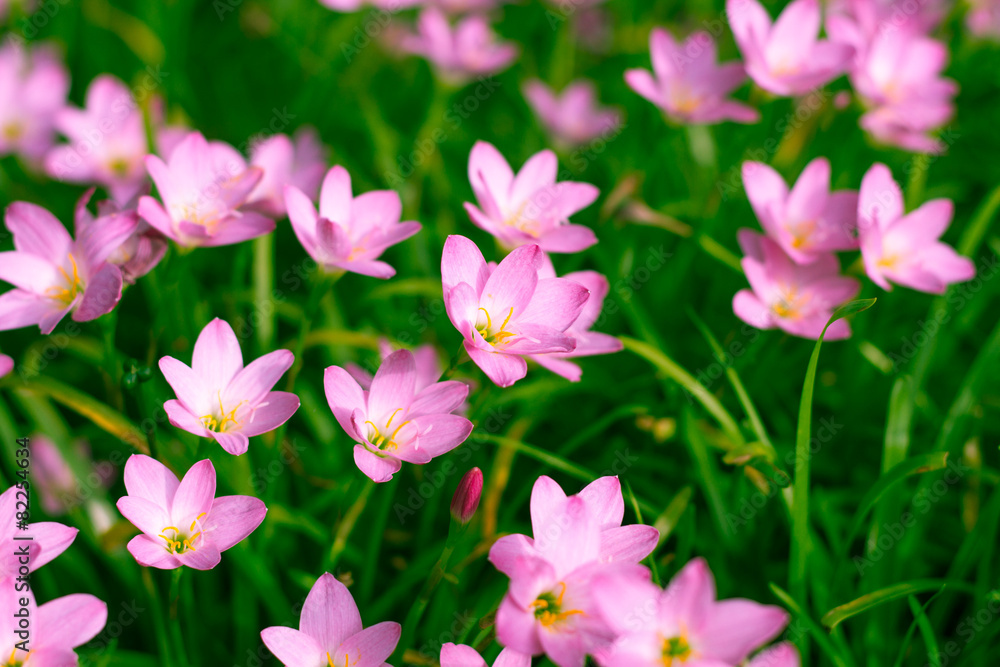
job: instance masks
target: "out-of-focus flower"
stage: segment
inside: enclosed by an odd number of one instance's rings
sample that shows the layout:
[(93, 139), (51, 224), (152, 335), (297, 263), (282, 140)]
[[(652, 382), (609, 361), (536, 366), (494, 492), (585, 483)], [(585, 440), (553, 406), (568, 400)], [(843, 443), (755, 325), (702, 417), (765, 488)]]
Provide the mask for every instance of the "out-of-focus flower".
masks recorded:
[(401, 634), (400, 624), (393, 622), (384, 622), (364, 629), (356, 603), (346, 586), (329, 573), (324, 573), (316, 582), (304, 602), (298, 630), (281, 626), (265, 628), (261, 633), (263, 642), (279, 661), (288, 667), (297, 667), (329, 664), (346, 667), (385, 667), (384, 663), (395, 650)]
[(261, 212), (271, 217), (280, 218), (287, 214), (284, 198), (284, 186), (291, 185), (303, 192), (311, 201), (315, 201), (327, 169), (326, 152), (314, 128), (305, 127), (299, 129), (292, 138), (282, 134), (276, 134), (254, 145), (251, 150), (250, 165), (263, 169), (263, 176), (248, 198), (247, 207)]
[(291, 185), (285, 187), (284, 194), (289, 219), (296, 235), (308, 254), (327, 271), (342, 270), (385, 279), (395, 275), (395, 269), (378, 259), (386, 249), (416, 234), (421, 228), (420, 222), (411, 221), (401, 222), (402, 206), (399, 194), (392, 190), (378, 190), (353, 197), (350, 174), (343, 167), (335, 166), (325, 175), (320, 196), (318, 213), (315, 205), (301, 190)]
[(965, 19), (967, 28), (973, 35), (994, 40), (1000, 39), (1000, 4), (993, 0), (970, 0), (970, 6)]
[[(440, 662), (441, 667), (488, 667), (486, 661), (472, 648), (468, 646), (446, 643), (441, 647)], [(502, 650), (500, 654), (494, 662), (493, 667), (531, 667), (531, 656), (519, 653), (511, 649), (507, 648)]]
[(727, 15), (737, 43), (745, 59), (747, 72), (758, 85), (774, 94), (786, 96), (804, 94), (827, 83), (846, 71), (855, 55), (855, 49), (846, 43), (818, 39), (821, 25), (821, 10), (818, 0), (793, 0), (774, 23), (758, 0), (727, 0)]
[[(27, 548), (28, 558), (27, 566), (30, 571), (35, 571), (51, 561), (66, 550), (75, 539), (79, 530), (54, 522), (38, 522), (28, 523), (24, 529), (18, 527), (21, 519), (18, 515), (24, 516), (23, 507), (25, 491), (13, 485), (0, 495), (0, 545), (3, 549), (3, 555), (0, 559), (0, 581), (9, 584), (9, 579), (16, 577), (23, 563), (19, 563), (18, 548)], [(19, 540), (15, 538), (29, 536), (32, 540)], [(1, 585), (0, 589), (14, 588), (8, 585)], [(20, 500), (22, 507), (17, 506)]]
[(466, 473), (460, 481), (452, 500), (450, 509), (453, 519), (461, 525), (467, 524), (475, 514), (479, 506), (484, 483), (483, 474), (480, 468), (476, 467)]
[(520, 653), (535, 655), (545, 653), (558, 667), (583, 667), (586, 655), (607, 645), (615, 638), (611, 628), (597, 613), (590, 586), (596, 575), (617, 572), (630, 577), (649, 578), (649, 571), (636, 563), (653, 551), (659, 533), (652, 527), (620, 526), (625, 506), (617, 478), (607, 477), (597, 480), (578, 495), (568, 497), (553, 480), (542, 476), (535, 484), (531, 500), (533, 539), (523, 535), (510, 535), (496, 542), (490, 551), (490, 561), (502, 572), (510, 577), (510, 585), (496, 615), (497, 637), (501, 644)]
[[(76, 476), (56, 444), (44, 436), (36, 435), (31, 438), (32, 474), (34, 487), (38, 492), (42, 506), (46, 513), (54, 516), (63, 514), (81, 503), (89, 494), (82, 493)], [(108, 461), (93, 462), (92, 472), (87, 478), (86, 483), (98, 487), (108, 484), (115, 469)], [(77, 441), (71, 445), (85, 461), (92, 461), (90, 449), (85, 441)]]
[(855, 62), (859, 63), (865, 58), (869, 48), (881, 34), (890, 33), (903, 34), (909, 36), (923, 36), (929, 34), (943, 18), (948, 7), (946, 0), (922, 0), (912, 3), (901, 3), (896, 0), (833, 0), (826, 5), (825, 28), (831, 39), (854, 47), (856, 54)]
[(947, 63), (948, 51), (945, 45), (932, 39), (903, 32), (885, 31), (876, 37), (864, 59), (852, 74), (852, 83), (870, 110), (861, 117), (860, 125), (879, 141), (915, 152), (940, 153), (946, 148), (940, 141), (928, 135), (949, 121), (955, 110), (953, 99), (959, 89), (955, 82), (940, 75)]
[(442, 257), (442, 274), (444, 301), (449, 318), (464, 338), (464, 348), (471, 358), (496, 385), (507, 388), (526, 375), (527, 366), (523, 355), (573, 352), (576, 340), (565, 332), (579, 317), (589, 295), (585, 287), (573, 281), (560, 278), (538, 279), (542, 253), (537, 245), (522, 246), (514, 250), (493, 269), (486, 262), (476, 245), (465, 237), (453, 235), (447, 238)]
[(597, 653), (598, 663), (604, 667), (661, 667), (666, 663), (688, 663), (709, 667), (741, 664), (752, 651), (774, 638), (789, 621), (788, 613), (779, 607), (764, 605), (745, 599), (717, 600), (713, 577), (703, 559), (688, 562), (663, 591), (647, 579), (624, 573), (598, 574), (594, 579), (591, 592), (600, 615), (618, 636), (613, 645)]
[(145, 160), (147, 169), (155, 184), (163, 203), (149, 196), (140, 197), (138, 208), (139, 215), (160, 232), (185, 247), (218, 246), (238, 243), (274, 231), (275, 221), (255, 212), (240, 209), (264, 175), (259, 167), (246, 167), (245, 160), (234, 148), (221, 142), (207, 142), (199, 132), (192, 132), (172, 151), (166, 162), (154, 155), (148, 155)]
[(756, 109), (728, 98), (729, 94), (746, 80), (746, 73), (742, 64), (737, 62), (718, 64), (715, 40), (706, 32), (697, 32), (688, 37), (683, 44), (678, 44), (667, 30), (655, 28), (650, 35), (650, 49), (653, 72), (643, 69), (631, 69), (625, 72), (625, 80), (633, 90), (657, 106), (672, 120), (677, 123), (712, 124), (728, 120), (743, 123), (755, 123), (760, 116)]
[(101, 632), (107, 621), (108, 612), (106, 603), (89, 594), (73, 594), (54, 599), (38, 606), (31, 590), (20, 590), (11, 582), (6, 582), (0, 589), (0, 612), (6, 619), (14, 619), (26, 612), (30, 625), (30, 641), (24, 641), (22, 637), (15, 633), (13, 623), (0, 634), (0, 651), (5, 656), (6, 664), (31, 667), (76, 666), (79, 660), (73, 649), (88, 643)]
[(112, 75), (100, 75), (90, 85), (87, 90), (85, 110), (67, 106), (57, 114), (55, 120), (58, 130), (69, 139), (70, 143), (53, 148), (45, 157), (45, 169), (51, 177), (68, 182), (100, 185), (107, 188), (115, 202), (123, 204), (137, 196), (146, 181), (145, 157), (147, 153), (147, 142), (142, 111), (135, 102), (129, 87)]
[(332, 366), (326, 369), (324, 381), (327, 400), (336, 419), (347, 434), (355, 440), (354, 457), (359, 469), (376, 482), (387, 482), (401, 467), (403, 461), (421, 465), (453, 449), (466, 440), (473, 428), (472, 422), (452, 413), (465, 400), (469, 387), (458, 380), (436, 383), (417, 391), (416, 386), (416, 368), (412, 352), (400, 349), (388, 357), (376, 372), (370, 389), (366, 392), (343, 367)]
[(216, 497), (216, 472), (212, 463), (206, 459), (194, 464), (180, 480), (161, 463), (145, 455), (132, 455), (125, 464), (124, 481), (128, 494), (118, 500), (117, 506), (122, 515), (143, 532), (128, 543), (128, 550), (140, 565), (162, 569), (173, 569), (184, 566), (199, 570), (213, 569), (221, 560), (221, 552), (233, 547), (253, 532), (265, 518), (267, 510), (263, 502), (254, 497), (237, 495)]
[(621, 123), (621, 114), (615, 109), (600, 107), (595, 86), (590, 80), (579, 80), (572, 83), (563, 90), (561, 94), (557, 94), (540, 80), (534, 79), (527, 82), (524, 87), (524, 96), (545, 129), (559, 145), (570, 147), (578, 146), (615, 131)]
[(874, 164), (865, 175), (861, 183), (858, 216), (860, 246), (867, 275), (883, 289), (891, 290), (890, 282), (925, 292), (939, 294), (943, 293), (949, 284), (970, 280), (975, 274), (975, 265), (970, 259), (960, 255), (950, 246), (938, 240), (950, 224), (953, 214), (953, 203), (946, 199), (930, 200), (909, 213), (905, 213), (903, 196), (888, 167), (882, 164)]
[(319, 0), (320, 4), (334, 11), (341, 12), (355, 12), (367, 5), (380, 9), (392, 12), (396, 12), (422, 4), (425, 0)]
[(742, 173), (744, 187), (754, 211), (764, 230), (796, 263), (807, 264), (832, 251), (856, 249), (858, 245), (856, 236), (858, 192), (854, 191), (830, 191), (830, 163), (824, 158), (816, 158), (807, 165), (790, 191), (781, 176), (771, 166), (758, 162), (743, 162)]
[(175, 392), (178, 398), (169, 400), (163, 405), (172, 425), (202, 437), (211, 437), (229, 454), (240, 455), (247, 451), (250, 437), (270, 431), (284, 424), (298, 409), (300, 402), (295, 394), (271, 390), (276, 382), (293, 364), (294, 356), (290, 351), (282, 349), (268, 353), (244, 367), (239, 342), (231, 326), (217, 317), (203, 329), (195, 342), (191, 367), (170, 356), (160, 358), (159, 367)]
[[(835, 308), (852, 298), (860, 289), (859, 281), (841, 275), (838, 258), (832, 253), (818, 255), (810, 264), (796, 264), (774, 240), (748, 229), (741, 229), (738, 238), (745, 257), (740, 262), (752, 288), (739, 291), (733, 298), (734, 313), (745, 322), (760, 329), (780, 328), (790, 334), (815, 340), (819, 336)], [(842, 318), (830, 325), (825, 336), (826, 341), (850, 337), (850, 327)]]
[(139, 218), (134, 200), (122, 207), (109, 199), (97, 203), (97, 217), (91, 214), (87, 207), (95, 189), (91, 188), (79, 199), (75, 211), (75, 226), (76, 236), (85, 244), (92, 239), (100, 239), (109, 225), (117, 225), (117, 218), (123, 216), (135, 221), (135, 229), (107, 258), (108, 263), (116, 265), (120, 268), (124, 282), (133, 285), (136, 280), (151, 271), (162, 259), (166, 252), (168, 245), (167, 240), (161, 233)]
[(36, 47), (30, 51), (9, 38), (0, 49), (0, 155), (17, 154), (32, 163), (39, 163), (55, 140), (55, 116), (65, 105), (70, 84), (69, 75), (59, 58), (52, 49), (45, 47)]
[(111, 311), (120, 300), (123, 282), (120, 269), (106, 260), (134, 231), (138, 221), (127, 216), (118, 216), (102, 223), (99, 233), (73, 240), (63, 225), (46, 209), (27, 202), (14, 202), (7, 209), (5, 220), (8, 230), (13, 234), (15, 250), (0, 253), (0, 279), (13, 284), (17, 288), (0, 295), (0, 331), (38, 325), (43, 334), (49, 334), (70, 311), (75, 321), (89, 321)]
[[(572, 352), (529, 355), (530, 359), (573, 382), (577, 382), (581, 379), (582, 371), (579, 366), (567, 359), (613, 353), (624, 349), (621, 340), (614, 336), (589, 330), (600, 317), (610, 286), (606, 277), (596, 271), (580, 271), (567, 274), (562, 278), (578, 283), (589, 291), (590, 295), (579, 316), (565, 332), (574, 339), (576, 346)], [(556, 274), (551, 262), (547, 256), (543, 259), (539, 273), (539, 280), (555, 278)]]
[(8, 374), (13, 370), (14, 366), (14, 360), (10, 357), (6, 355), (0, 354), (0, 378)]
[(426, 58), (436, 69), (444, 82), (456, 85), (463, 84), (472, 78), (496, 74), (510, 66), (518, 56), (518, 48), (514, 43), (498, 41), (486, 18), (478, 15), (469, 16), (458, 21), (453, 27), (443, 12), (435, 6), (422, 10), (417, 22), (417, 32), (402, 35), (397, 46), (403, 51)]
[(596, 243), (596, 237), (589, 227), (569, 223), (569, 217), (594, 202), (600, 193), (592, 184), (569, 181), (557, 182), (558, 160), (552, 151), (541, 151), (530, 158), (516, 175), (499, 151), (489, 143), (477, 141), (470, 154), (468, 169), (470, 183), (479, 205), (464, 204), (473, 224), (493, 235), (508, 249), (527, 244), (536, 244), (545, 252), (568, 253), (581, 251)]
[(767, 648), (760, 652), (747, 663), (747, 667), (801, 667), (801, 660), (798, 652), (792, 643), (783, 642)]

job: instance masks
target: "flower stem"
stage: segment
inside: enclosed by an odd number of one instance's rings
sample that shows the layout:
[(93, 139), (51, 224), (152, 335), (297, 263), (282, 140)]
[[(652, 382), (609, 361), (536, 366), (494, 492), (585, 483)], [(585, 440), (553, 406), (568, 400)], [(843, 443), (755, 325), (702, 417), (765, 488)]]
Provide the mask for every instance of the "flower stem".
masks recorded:
[(288, 376), (286, 391), (293, 391), (295, 381), (303, 365), (303, 357), (307, 339), (319, 309), (320, 304), (323, 298), (344, 273), (343, 271), (331, 274), (321, 273), (317, 276), (312, 288), (309, 299), (304, 311), (301, 325), (294, 352), (294, 362)]
[(180, 586), (185, 568), (179, 567), (171, 571), (171, 579), (170, 592), (168, 600), (169, 618), (169, 627), (173, 648), (173, 655), (177, 663), (185, 666), (189, 664), (186, 657), (182, 630), (178, 616), (178, 607), (180, 595)]
[(155, 633), (158, 647), (163, 660), (163, 664), (168, 667), (174, 663), (174, 657), (170, 648), (170, 637), (161, 607), (157, 588), (149, 568), (144, 567), (141, 574), (143, 582), (150, 599)]
[(459, 366), (470, 360), (468, 353), (465, 348), (463, 343), (451, 358), (449, 366), (442, 376), (440, 380), (449, 380), (454, 374)]

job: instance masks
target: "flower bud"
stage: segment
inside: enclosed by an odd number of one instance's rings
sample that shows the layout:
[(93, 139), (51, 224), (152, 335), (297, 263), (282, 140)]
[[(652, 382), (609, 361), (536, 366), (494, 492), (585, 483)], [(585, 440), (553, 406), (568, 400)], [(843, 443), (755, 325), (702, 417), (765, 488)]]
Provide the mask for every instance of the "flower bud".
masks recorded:
[(451, 514), (455, 521), (462, 525), (468, 524), (478, 509), (484, 483), (482, 471), (477, 467), (467, 472), (462, 478), (454, 495), (451, 505)]

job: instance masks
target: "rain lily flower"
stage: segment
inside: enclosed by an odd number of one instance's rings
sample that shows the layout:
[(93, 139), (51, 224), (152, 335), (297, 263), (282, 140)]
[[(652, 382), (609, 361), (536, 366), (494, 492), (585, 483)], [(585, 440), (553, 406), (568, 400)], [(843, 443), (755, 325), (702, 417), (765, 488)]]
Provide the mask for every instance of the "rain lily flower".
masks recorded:
[(10, 357), (6, 355), (0, 354), (0, 378), (8, 374), (13, 370), (14, 366), (14, 360)]
[(438, 382), (418, 391), (416, 387), (416, 367), (413, 355), (409, 350), (399, 350), (390, 355), (377, 370), (369, 390), (364, 390), (346, 370), (335, 365), (326, 369), (324, 381), (327, 400), (336, 419), (347, 434), (355, 441), (354, 458), (358, 468), (375, 482), (386, 482), (401, 469), (402, 461), (421, 465), (453, 449), (466, 440), (474, 425), (463, 417), (451, 413), (462, 404), (468, 393), (468, 386), (458, 381)]
[[(22, 609), (28, 612), (30, 637), (27, 642), (17, 634), (12, 620), (0, 632), (0, 652), (5, 658), (5, 664), (26, 667), (70, 667), (78, 664), (78, 657), (73, 650), (88, 643), (101, 632), (107, 621), (108, 612), (106, 603), (89, 594), (74, 594), (54, 599), (39, 606), (30, 590), (22, 591), (16, 590), (12, 581), (0, 586), (0, 612), (6, 619), (15, 619)], [(23, 651), (26, 646), (31, 651)]]
[(891, 290), (890, 282), (924, 292), (942, 294), (949, 284), (970, 280), (975, 274), (975, 266), (971, 260), (958, 254), (953, 248), (938, 240), (950, 224), (953, 214), (953, 203), (946, 199), (930, 200), (909, 213), (905, 213), (903, 196), (888, 167), (876, 163), (865, 175), (861, 185), (858, 216), (860, 246), (867, 275), (884, 290)]
[(996, 40), (1000, 37), (1000, 6), (993, 0), (972, 0), (965, 20), (967, 28), (974, 36)]
[(271, 390), (277, 381), (293, 364), (294, 356), (290, 351), (282, 349), (268, 353), (244, 367), (242, 353), (234, 331), (228, 323), (216, 318), (203, 329), (196, 342), (190, 367), (172, 357), (160, 358), (159, 367), (178, 397), (163, 404), (172, 425), (202, 437), (211, 437), (229, 454), (240, 455), (247, 451), (250, 437), (273, 430), (285, 423), (299, 407), (300, 402), (295, 394)]
[(825, 28), (831, 40), (848, 44), (856, 50), (856, 64), (865, 58), (869, 48), (880, 35), (891, 33), (921, 36), (929, 34), (943, 18), (948, 8), (946, 0), (925, 0), (902, 7), (896, 0), (833, 0), (827, 4)]
[[(445, 642), (441, 649), (440, 658), (440, 667), (488, 667), (486, 662), (472, 647)], [(531, 667), (531, 656), (519, 653), (508, 648), (503, 650), (494, 662), (493, 667)]]
[(601, 573), (619, 572), (630, 577), (649, 578), (649, 570), (635, 563), (651, 552), (657, 542), (658, 530), (643, 526), (640, 531), (627, 531), (620, 526), (624, 507), (617, 478), (603, 478), (589, 486), (580, 495), (567, 497), (552, 479), (541, 477), (532, 492), (531, 511), (534, 540), (522, 535), (503, 538), (492, 546), (489, 560), (510, 578), (509, 589), (496, 614), (497, 640), (509, 649), (532, 655), (546, 654), (558, 667), (583, 667), (586, 655), (609, 644), (615, 635), (595, 609), (591, 583)]
[[(580, 271), (564, 275), (564, 279), (573, 281), (587, 289), (591, 293), (577, 319), (564, 332), (573, 338), (576, 344), (573, 352), (530, 355), (529, 359), (573, 382), (579, 382), (583, 373), (580, 367), (567, 359), (579, 357), (613, 353), (624, 349), (621, 340), (614, 336), (589, 330), (601, 315), (605, 299), (610, 289), (609, 283), (606, 277), (594, 271)], [(549, 258), (545, 257), (539, 272), (539, 280), (557, 277)]]
[(824, 158), (816, 158), (808, 164), (790, 192), (781, 176), (770, 166), (757, 162), (744, 162), (742, 169), (744, 187), (754, 211), (764, 230), (796, 264), (809, 264), (828, 252), (857, 248), (856, 228), (858, 195), (856, 191), (830, 191), (830, 163)]
[(180, 481), (169, 469), (156, 460), (144, 455), (132, 455), (125, 464), (124, 481), (128, 494), (118, 500), (117, 506), (122, 515), (143, 532), (128, 543), (128, 550), (140, 565), (162, 569), (173, 569), (184, 566), (199, 570), (213, 569), (221, 560), (221, 552), (233, 547), (253, 532), (264, 520), (267, 510), (263, 502), (254, 497), (237, 495), (216, 497), (216, 472), (212, 463), (206, 459), (194, 464)]
[[(619, 479), (614, 476), (604, 476), (586, 486), (580, 493), (572, 497), (582, 499), (597, 522), (600, 534), (598, 559), (602, 562), (620, 562), (637, 563), (650, 554), (656, 546), (660, 532), (653, 527), (642, 525), (622, 526), (624, 515), (624, 502)], [(540, 476), (533, 486), (530, 504), (530, 509), (533, 532), (536, 536), (541, 535), (550, 516), (562, 506), (567, 497), (558, 483), (546, 476)], [(502, 572), (510, 576), (516, 559), (521, 556), (537, 556), (545, 547), (536, 547), (536, 541), (525, 535), (515, 534), (502, 537), (495, 542), (490, 552), (490, 561)]]
[(562, 278), (539, 278), (538, 273), (543, 255), (537, 245), (522, 246), (514, 250), (493, 269), (486, 262), (476, 245), (465, 237), (453, 235), (447, 238), (442, 257), (442, 282), (446, 310), (452, 323), (464, 337), (464, 348), (471, 358), (496, 385), (507, 388), (526, 375), (527, 367), (523, 355), (573, 352), (576, 339), (564, 332), (578, 319), (589, 296), (588, 290), (578, 283)]
[[(82, 494), (75, 474), (57, 445), (45, 436), (37, 435), (31, 437), (30, 443), (32, 463), (31, 476), (41, 504), (46, 513), (53, 516), (65, 513), (82, 502), (88, 494)], [(93, 460), (90, 448), (84, 440), (73, 442), (71, 446), (83, 460), (92, 462), (92, 471), (87, 478), (87, 484), (98, 489), (110, 482), (115, 469), (109, 461), (97, 462)]]
[(793, 0), (774, 23), (758, 0), (727, 0), (727, 14), (737, 43), (745, 59), (747, 72), (758, 85), (775, 94), (785, 96), (804, 94), (833, 80), (848, 69), (855, 54), (854, 48), (844, 43), (818, 39), (821, 25), (821, 10), (818, 0)]
[(566, 87), (560, 95), (556, 93), (540, 80), (534, 79), (525, 84), (524, 93), (526, 100), (545, 129), (560, 146), (572, 147), (581, 145), (615, 131), (621, 125), (621, 114), (616, 110), (599, 106), (595, 85), (589, 80), (578, 80)]
[(324, 573), (314, 584), (303, 605), (298, 630), (286, 627), (269, 627), (260, 632), (263, 642), (279, 661), (288, 667), (299, 667), (327, 665), (334, 667), (386, 667), (385, 662), (396, 648), (402, 630), (398, 623), (384, 622), (364, 629), (356, 603), (346, 586), (329, 573)]
[(97, 184), (106, 187), (114, 200), (122, 204), (137, 196), (146, 183), (146, 170), (144, 160), (147, 153), (147, 144), (143, 113), (134, 100), (131, 91), (122, 81), (111, 75), (100, 75), (90, 85), (87, 90), (85, 110), (67, 106), (56, 115), (56, 126), (71, 142), (67, 145), (57, 146), (46, 155), (45, 166), (47, 173), (54, 178), (74, 183)]
[(469, 523), (479, 507), (484, 481), (482, 470), (476, 467), (466, 473), (460, 481), (452, 500), (450, 507), (452, 518), (461, 525), (465, 525)]
[(740, 664), (754, 650), (774, 638), (788, 624), (789, 616), (783, 609), (743, 599), (716, 600), (714, 580), (704, 560), (696, 559), (689, 562), (663, 591), (645, 578), (622, 573), (599, 574), (595, 577), (591, 592), (600, 615), (618, 636), (612, 646), (597, 653), (598, 663), (604, 667), (661, 667), (665, 664), (689, 664), (693, 667), (717, 667)]
[(59, 58), (51, 48), (37, 47), (29, 51), (9, 38), (0, 49), (0, 155), (17, 154), (34, 163), (38, 163), (53, 144), (55, 136), (55, 117), (58, 111), (64, 107), (70, 84), (69, 75)]
[(940, 76), (947, 63), (948, 49), (944, 44), (923, 36), (895, 31), (886, 31), (877, 36), (863, 61), (852, 74), (852, 83), (869, 109), (860, 119), (861, 126), (879, 141), (915, 152), (942, 153), (945, 145), (928, 134), (950, 121), (956, 108), (953, 100), (959, 89), (954, 81)]
[[(17, 508), (18, 501), (24, 502), (24, 492), (13, 485), (0, 495), (0, 537), (0, 544), (4, 550), (3, 555), (0, 559), (0, 582), (4, 582), (10, 578), (18, 575), (19, 567), (17, 552), (21, 548), (27, 548), (29, 556), (28, 566), (30, 571), (34, 571), (51, 561), (66, 550), (75, 539), (78, 530), (56, 522), (30, 522), (24, 530), (18, 528), (18, 514), (24, 508)], [(16, 537), (32, 537), (30, 541), (16, 539)]]
[(418, 19), (416, 34), (403, 34), (398, 45), (402, 51), (426, 58), (436, 69), (443, 80), (451, 85), (461, 85), (475, 77), (497, 74), (511, 65), (518, 55), (518, 46), (509, 42), (499, 42), (485, 17), (478, 15), (469, 16), (462, 19), (453, 27), (444, 13), (435, 6), (422, 10)]
[(327, 271), (347, 271), (384, 279), (395, 275), (395, 269), (378, 259), (386, 249), (416, 234), (421, 228), (420, 223), (412, 221), (400, 222), (402, 207), (398, 193), (391, 190), (378, 190), (353, 197), (350, 174), (343, 167), (335, 166), (326, 175), (323, 181), (318, 212), (310, 198), (294, 185), (287, 185), (283, 192), (290, 222), (297, 237), (310, 256)]
[(234, 148), (221, 142), (208, 143), (200, 133), (192, 132), (171, 152), (166, 162), (153, 154), (145, 158), (146, 167), (156, 186), (163, 203), (149, 196), (140, 197), (138, 208), (139, 215), (160, 232), (184, 247), (217, 246), (238, 243), (273, 231), (275, 224), (273, 220), (257, 213), (241, 209), (264, 174), (259, 167), (246, 167), (243, 159)]
[(263, 170), (263, 176), (248, 198), (247, 206), (271, 217), (280, 218), (286, 215), (284, 189), (285, 185), (292, 185), (307, 195), (314, 202), (327, 168), (325, 150), (314, 128), (302, 127), (291, 138), (284, 134), (276, 134), (254, 145), (251, 150), (250, 163)]
[(107, 258), (108, 263), (118, 266), (121, 270), (123, 281), (128, 284), (134, 284), (137, 279), (145, 275), (159, 263), (165, 255), (168, 245), (166, 238), (138, 217), (135, 204), (131, 202), (122, 207), (109, 199), (97, 203), (97, 218), (86, 208), (94, 190), (90, 189), (78, 201), (75, 213), (75, 228), (77, 237), (85, 243), (87, 239), (99, 239), (108, 226), (118, 224), (117, 219), (122, 216), (134, 221), (135, 227), (133, 231)]
[(0, 295), (0, 331), (38, 325), (43, 334), (49, 334), (70, 311), (74, 321), (90, 321), (111, 311), (120, 300), (123, 281), (120, 269), (106, 260), (136, 230), (136, 220), (127, 216), (118, 216), (103, 223), (98, 233), (88, 234), (74, 241), (62, 224), (46, 209), (27, 202), (14, 202), (7, 208), (5, 220), (7, 228), (14, 236), (15, 251), (0, 252), (0, 280), (9, 282), (17, 288)]
[[(840, 275), (839, 261), (833, 253), (820, 255), (809, 264), (796, 264), (775, 241), (748, 229), (741, 229), (738, 236), (744, 255), (741, 264), (752, 289), (738, 291), (733, 300), (733, 308), (736, 315), (745, 322), (759, 329), (780, 328), (790, 334), (816, 340), (836, 308), (856, 295), (860, 288), (858, 280)], [(850, 326), (842, 319), (833, 323), (826, 331), (825, 340), (843, 339), (850, 336)]]
[(470, 183), (479, 205), (464, 204), (473, 224), (493, 235), (508, 249), (527, 244), (537, 244), (544, 252), (567, 253), (578, 252), (595, 244), (597, 240), (592, 230), (585, 226), (568, 223), (570, 216), (593, 203), (600, 191), (592, 184), (568, 181), (557, 183), (558, 159), (552, 151), (541, 151), (530, 158), (516, 175), (499, 151), (489, 143), (478, 141), (470, 153), (468, 169)]
[(737, 62), (718, 64), (716, 45), (710, 34), (702, 31), (693, 34), (679, 45), (667, 30), (655, 28), (650, 35), (650, 48), (653, 72), (643, 69), (630, 69), (625, 72), (626, 83), (637, 93), (660, 108), (673, 122), (684, 124), (713, 124), (728, 120), (741, 123), (755, 123), (760, 116), (757, 110), (728, 98), (732, 91), (741, 86), (746, 79), (746, 73), (742, 64)]

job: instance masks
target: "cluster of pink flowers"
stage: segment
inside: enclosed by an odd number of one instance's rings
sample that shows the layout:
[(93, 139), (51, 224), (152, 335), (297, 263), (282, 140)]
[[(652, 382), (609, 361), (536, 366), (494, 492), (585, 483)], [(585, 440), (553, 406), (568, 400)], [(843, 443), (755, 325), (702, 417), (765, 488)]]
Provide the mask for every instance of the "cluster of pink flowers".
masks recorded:
[[(762, 329), (778, 328), (797, 336), (816, 339), (837, 307), (857, 295), (861, 284), (855, 278), (842, 276), (835, 251), (860, 250), (868, 277), (882, 289), (890, 290), (893, 283), (930, 293), (942, 294), (949, 284), (970, 280), (975, 274), (974, 264), (939, 239), (951, 222), (953, 207), (948, 199), (931, 200), (908, 214), (904, 213), (902, 192), (885, 165), (876, 164), (865, 174), (859, 191), (830, 191), (830, 164), (822, 157), (809, 163), (791, 190), (777, 171), (758, 161), (743, 164), (743, 184), (765, 236), (744, 228), (738, 238), (744, 255), (741, 263), (751, 287), (736, 294), (733, 301), (734, 312), (747, 323)], [(850, 327), (844, 320), (837, 320), (827, 331), (826, 338), (831, 340), (849, 337)]]
[(0, 543), (6, 554), (0, 561), (0, 610), (9, 624), (0, 635), (0, 649), (9, 665), (74, 665), (78, 662), (74, 649), (87, 643), (104, 628), (108, 614), (107, 604), (90, 594), (70, 594), (38, 605), (31, 587), (27, 582), (27, 575), (52, 561), (70, 547), (79, 530), (54, 522), (33, 522), (20, 527), (18, 517), (28, 505), (28, 482), (23, 482), (9, 488), (0, 495)]

